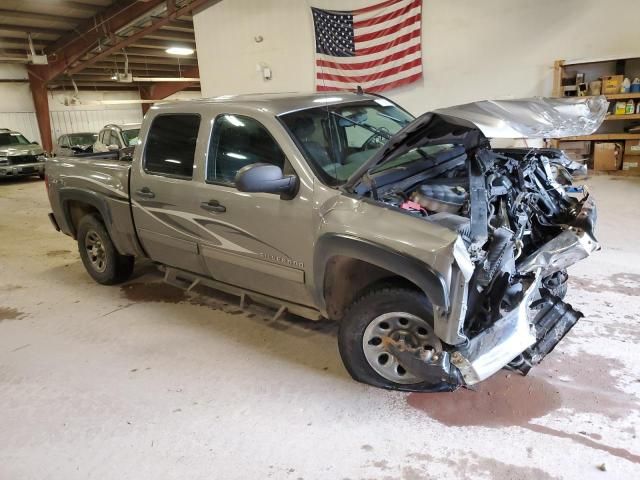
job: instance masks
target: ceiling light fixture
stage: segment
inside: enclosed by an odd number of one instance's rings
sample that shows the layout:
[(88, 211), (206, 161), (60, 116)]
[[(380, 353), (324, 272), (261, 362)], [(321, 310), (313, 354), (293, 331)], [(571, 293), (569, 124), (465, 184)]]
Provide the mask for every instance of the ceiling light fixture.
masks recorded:
[(194, 50), (190, 48), (184, 47), (171, 47), (167, 49), (166, 48), (165, 52), (172, 55), (192, 55), (194, 52)]

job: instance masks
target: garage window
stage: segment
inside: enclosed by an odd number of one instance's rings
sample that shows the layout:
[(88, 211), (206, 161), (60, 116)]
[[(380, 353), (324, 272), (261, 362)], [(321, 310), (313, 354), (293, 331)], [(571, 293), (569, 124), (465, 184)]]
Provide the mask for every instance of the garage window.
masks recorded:
[(200, 122), (200, 116), (195, 114), (167, 114), (157, 116), (153, 121), (147, 136), (144, 158), (144, 168), (147, 173), (192, 179), (193, 174), (194, 160), (199, 126)]
[(236, 173), (243, 167), (255, 163), (269, 163), (283, 168), (285, 161), (284, 153), (265, 127), (255, 119), (239, 115), (225, 114), (217, 117), (213, 129), (213, 134), (209, 151), (207, 170), (207, 181), (217, 183), (233, 185)]

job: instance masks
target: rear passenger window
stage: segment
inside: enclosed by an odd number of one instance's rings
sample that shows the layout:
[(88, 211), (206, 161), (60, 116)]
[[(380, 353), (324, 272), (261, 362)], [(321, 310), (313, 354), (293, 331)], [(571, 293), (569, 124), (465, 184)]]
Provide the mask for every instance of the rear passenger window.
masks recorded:
[(209, 150), (207, 170), (207, 180), (213, 182), (233, 185), (236, 173), (243, 167), (255, 163), (269, 163), (283, 168), (285, 161), (285, 156), (279, 146), (264, 126), (254, 119), (245, 116), (226, 114), (217, 117), (213, 129), (213, 134)]
[(200, 116), (195, 114), (168, 114), (157, 116), (153, 121), (147, 136), (144, 158), (144, 169), (148, 173), (188, 178), (192, 178), (195, 152), (200, 121)]

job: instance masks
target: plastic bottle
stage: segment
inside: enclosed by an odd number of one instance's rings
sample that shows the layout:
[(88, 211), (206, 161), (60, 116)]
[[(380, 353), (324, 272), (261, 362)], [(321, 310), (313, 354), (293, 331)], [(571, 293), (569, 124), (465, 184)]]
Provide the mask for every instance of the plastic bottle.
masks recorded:
[(621, 93), (628, 93), (630, 90), (631, 84), (631, 80), (630, 82), (629, 78), (624, 78), (624, 79), (621, 85), (620, 92)]
[(633, 114), (635, 111), (635, 102), (631, 99), (629, 99), (626, 104), (626, 108), (625, 113), (628, 114)]

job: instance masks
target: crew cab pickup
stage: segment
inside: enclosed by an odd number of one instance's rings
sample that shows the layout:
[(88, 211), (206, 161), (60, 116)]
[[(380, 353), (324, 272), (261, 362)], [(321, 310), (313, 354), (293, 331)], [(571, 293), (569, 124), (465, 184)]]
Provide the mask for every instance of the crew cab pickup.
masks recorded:
[[(493, 150), (485, 134), (535, 137), (587, 133), (596, 129), (606, 112), (606, 100), (598, 98), (556, 105), (551, 101), (534, 100), (498, 105), (506, 118), (495, 118), (480, 104), (428, 113), (416, 118), (388, 99), (370, 94), (324, 94), (250, 95), (161, 104), (152, 107), (145, 117), (132, 161), (56, 157), (48, 161), (45, 173), (54, 226), (76, 240), (86, 271), (100, 284), (124, 282), (131, 274), (135, 258), (148, 258), (161, 266), (167, 282), (188, 288), (200, 283), (313, 319), (324, 317), (340, 322), (338, 345), (345, 366), (354, 379), (384, 388), (418, 391), (444, 391), (478, 383), (506, 366), (524, 374), (550, 352), (582, 315), (564, 302), (568, 267), (599, 248), (594, 235), (595, 207), (586, 190), (571, 185), (570, 165), (562, 153), (553, 149)], [(581, 110), (576, 117), (567, 112), (574, 107)], [(537, 114), (518, 120), (528, 110)]]

